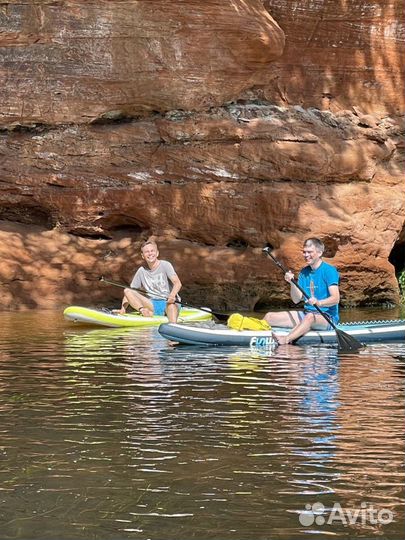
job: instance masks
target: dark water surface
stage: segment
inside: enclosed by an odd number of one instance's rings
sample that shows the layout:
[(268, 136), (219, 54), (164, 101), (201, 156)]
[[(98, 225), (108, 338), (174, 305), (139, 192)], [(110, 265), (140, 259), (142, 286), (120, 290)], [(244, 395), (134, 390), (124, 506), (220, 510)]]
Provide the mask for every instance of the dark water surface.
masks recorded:
[[(371, 538), (404, 539), (405, 343), (369, 346), (356, 355), (338, 356), (336, 349), (323, 347), (289, 347), (276, 350), (271, 357), (253, 357), (248, 349), (212, 348), (173, 348), (157, 334), (157, 329), (89, 329), (64, 322), (60, 313), (36, 312), (25, 314), (0, 314), (0, 539), (146, 539), (159, 540), (345, 538)], [(384, 312), (372, 314), (372, 318), (391, 318)], [(352, 319), (366, 318), (352, 312)]]

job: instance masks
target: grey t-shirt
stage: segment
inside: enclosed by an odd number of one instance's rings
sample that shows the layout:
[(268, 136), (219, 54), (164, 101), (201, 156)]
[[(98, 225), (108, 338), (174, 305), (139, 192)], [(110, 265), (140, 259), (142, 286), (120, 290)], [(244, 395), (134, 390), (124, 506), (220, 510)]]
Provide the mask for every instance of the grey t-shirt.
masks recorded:
[(139, 289), (142, 288), (152, 297), (158, 298), (167, 298), (169, 295), (172, 288), (172, 283), (168, 280), (177, 274), (176, 273), (171, 263), (162, 259), (155, 270), (151, 270), (147, 267), (141, 266), (135, 274), (131, 283), (131, 287)]

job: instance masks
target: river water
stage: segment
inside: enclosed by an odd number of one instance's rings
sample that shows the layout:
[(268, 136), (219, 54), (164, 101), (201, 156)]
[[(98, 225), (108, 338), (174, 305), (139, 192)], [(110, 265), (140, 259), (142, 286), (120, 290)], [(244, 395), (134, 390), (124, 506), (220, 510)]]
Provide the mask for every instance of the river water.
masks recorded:
[[(0, 539), (67, 539), (238, 540), (322, 538), (404, 538), (405, 372), (405, 343), (372, 345), (354, 355), (338, 356), (336, 349), (325, 347), (283, 347), (266, 357), (252, 355), (248, 349), (171, 347), (155, 329), (90, 329), (65, 322), (59, 312), (0, 313), (0, 464)], [(380, 318), (391, 318), (383, 311)]]

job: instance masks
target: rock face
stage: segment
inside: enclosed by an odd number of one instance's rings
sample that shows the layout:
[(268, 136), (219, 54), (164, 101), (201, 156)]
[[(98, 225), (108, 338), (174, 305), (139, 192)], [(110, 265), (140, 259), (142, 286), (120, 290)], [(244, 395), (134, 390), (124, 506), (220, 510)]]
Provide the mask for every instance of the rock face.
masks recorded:
[(265, 0), (264, 4), (286, 34), (286, 45), (282, 57), (273, 64), (274, 84), (262, 88), (266, 99), (285, 105), (299, 104), (305, 107), (325, 108), (335, 112), (342, 109), (356, 107), (365, 113), (381, 116), (385, 114), (403, 114), (405, 106), (405, 90), (403, 42), (405, 29), (405, 13), (400, 1), (372, 0), (353, 0), (346, 2), (323, 0)]
[(69, 1), (39, 0), (17, 2), (1, 2), (0, 45), (3, 49), (3, 73), (5, 82), (0, 89), (1, 104), (0, 123), (4, 125), (33, 124), (88, 123), (98, 119), (132, 118), (175, 109), (194, 110), (218, 105), (238, 97), (243, 90), (270, 79), (269, 64), (283, 53), (284, 34), (259, 0), (134, 0), (130, 1), (112, 0), (107, 2), (90, 0)]
[[(341, 271), (343, 302), (346, 306), (399, 301), (395, 270), (404, 267), (405, 197), (403, 126), (397, 112), (403, 112), (403, 92), (390, 92), (398, 75), (403, 73), (403, 56), (394, 54), (405, 24), (393, 3), (376, 11), (375, 3), (358, 0), (357, 24), (352, 13), (341, 13), (331, 2), (231, 1), (175, 1), (39, 2), (4, 4), (0, 1), (2, 69), (6, 82), (0, 89), (3, 106), (0, 110), (0, 181), (0, 280), (3, 309), (58, 308), (71, 303), (107, 305), (120, 297), (121, 292), (98, 282), (101, 274), (127, 283), (140, 262), (139, 243), (152, 235), (158, 240), (162, 258), (172, 260), (183, 282), (186, 302), (226, 309), (260, 309), (269, 305), (289, 303), (283, 276), (260, 251), (268, 243), (287, 266), (297, 270), (302, 266), (301, 247), (304, 237), (317, 236), (325, 241), (328, 259)], [(364, 66), (373, 71), (380, 86), (367, 86)], [(357, 27), (359, 55), (346, 50)], [(383, 67), (376, 59), (380, 50), (387, 52)], [(379, 41), (369, 38), (376, 31)]]

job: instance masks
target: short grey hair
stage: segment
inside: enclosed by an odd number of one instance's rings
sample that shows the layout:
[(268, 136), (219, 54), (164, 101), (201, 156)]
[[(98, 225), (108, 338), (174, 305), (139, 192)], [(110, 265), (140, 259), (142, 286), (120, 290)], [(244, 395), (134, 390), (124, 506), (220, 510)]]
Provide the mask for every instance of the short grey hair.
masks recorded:
[(310, 237), (312, 238), (307, 238), (304, 242), (304, 247), (310, 244), (316, 249), (322, 253), (324, 252), (325, 248), (325, 246), (323, 242), (319, 239), (315, 237)]

